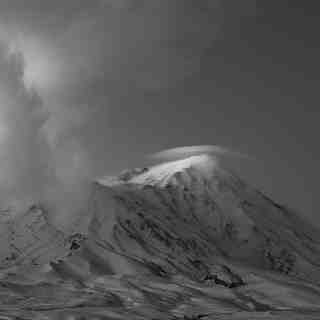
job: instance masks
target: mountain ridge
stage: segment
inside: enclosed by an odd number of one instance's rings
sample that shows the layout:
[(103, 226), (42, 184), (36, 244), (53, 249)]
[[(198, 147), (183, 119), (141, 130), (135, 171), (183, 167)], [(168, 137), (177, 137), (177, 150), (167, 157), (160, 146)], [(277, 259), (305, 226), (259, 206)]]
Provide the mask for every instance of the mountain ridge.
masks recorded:
[[(9, 307), (25, 299), (21, 295), (33, 298), (26, 304), (38, 314), (56, 314), (58, 309), (66, 316), (80, 313), (79, 308), (93, 308), (96, 318), (101, 319), (116, 317), (120, 319), (167, 319), (171, 316), (183, 320), (188, 315), (217, 314), (221, 317), (228, 311), (235, 320), (237, 312), (245, 312), (247, 317), (254, 314), (265, 319), (276, 319), (270, 313), (282, 312), (285, 316), (294, 314), (319, 312), (320, 286), (320, 236), (316, 229), (294, 212), (278, 204), (222, 166), (216, 158), (206, 155), (198, 155), (145, 168), (128, 170), (117, 176), (99, 179), (93, 183), (88, 209), (79, 221), (79, 225), (87, 225), (86, 233), (80, 228), (72, 234), (63, 234), (47, 221), (44, 210), (34, 205), (20, 220), (14, 220), (13, 229), (22, 236), (23, 241), (10, 240), (17, 244), (31, 243), (30, 250), (26, 250), (21, 256), (2, 266), (0, 281), (0, 290), (7, 290), (11, 298), (2, 307)], [(43, 311), (44, 306), (49, 306), (54, 311)], [(51, 288), (44, 294), (41, 288)], [(27, 312), (23, 306), (18, 309)]]

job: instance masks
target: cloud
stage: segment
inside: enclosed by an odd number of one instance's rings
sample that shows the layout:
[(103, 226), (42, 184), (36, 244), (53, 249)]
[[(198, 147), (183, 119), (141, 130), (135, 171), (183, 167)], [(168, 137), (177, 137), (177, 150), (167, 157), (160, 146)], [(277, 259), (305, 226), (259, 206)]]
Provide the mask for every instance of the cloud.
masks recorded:
[[(55, 84), (61, 87), (68, 86), (73, 89), (89, 82), (102, 82), (107, 84), (106, 89), (110, 95), (115, 89), (118, 93), (122, 90), (156, 90), (174, 86), (183, 79), (199, 69), (202, 51), (211, 45), (216, 36), (222, 21), (222, 9), (218, 0), (199, 0), (196, 7), (193, 1), (189, 0), (181, 2), (165, 0), (160, 2), (156, 0), (145, 1), (141, 0), (130, 1), (90, 1), (90, 5), (78, 4), (73, 1), (67, 6), (62, 14), (65, 5), (55, 1), (54, 11), (52, 4), (47, 6), (34, 4), (34, 10), (27, 9), (23, 10), (22, 6), (16, 8), (15, 12), (20, 12), (19, 17), (24, 16), (23, 23), (24, 30), (22, 38), (27, 40), (29, 31), (32, 37), (38, 40), (37, 51), (43, 50), (46, 55), (50, 55), (50, 61), (55, 63), (55, 69), (61, 82)], [(21, 34), (21, 27), (15, 25), (11, 27)], [(50, 28), (46, 28), (41, 21), (49, 21)], [(53, 61), (55, 57), (59, 57), (60, 66)], [(29, 63), (36, 64), (35, 60), (31, 58)], [(45, 49), (40, 49), (41, 43)]]
[(26, 66), (23, 53), (11, 50), (7, 42), (0, 41), (0, 185), (0, 207), (5, 208), (10, 207), (16, 213), (24, 210), (32, 204), (40, 202), (46, 207), (50, 209), (52, 220), (66, 223), (69, 218), (85, 208), (88, 194), (89, 182), (93, 175), (92, 169), (94, 162), (90, 154), (90, 148), (86, 147), (83, 139), (91, 131), (83, 129), (88, 125), (92, 125), (92, 113), (81, 106), (55, 105), (53, 100), (41, 97), (36, 89), (28, 88), (25, 82), (25, 74)]
[(41, 95), (53, 95), (79, 101), (89, 99), (86, 95), (90, 95), (90, 99), (105, 96), (123, 95), (138, 91), (145, 94), (149, 91), (165, 90), (173, 87), (199, 70), (203, 51), (212, 45), (218, 34), (223, 18), (223, 9), (219, 0), (198, 0), (196, 6), (192, 0), (180, 2), (165, 0), (161, 1), (155, 0), (107, 0), (79, 1), (71, 0), (67, 3), (60, 1), (55, 2), (31, 0), (27, 6), (16, 0), (0, 3), (0, 24), (10, 32), (10, 41), (24, 53), (26, 61), (26, 80), (41, 91)]
[(50, 151), (41, 130), (42, 126), (46, 120), (46, 113), (43, 107), (41, 99), (36, 92), (27, 90), (24, 85), (23, 78), (24, 63), (22, 55), (10, 53), (7, 46), (0, 42), (0, 135), (0, 161), (1, 165), (0, 176), (0, 191), (1, 203), (10, 202), (12, 197), (16, 199), (30, 200), (32, 198), (38, 198), (42, 192), (42, 187), (48, 180), (51, 174), (50, 161)]
[(215, 145), (199, 145), (197, 146), (187, 146), (168, 149), (153, 154), (148, 156), (149, 160), (160, 161), (166, 161), (180, 159), (185, 158), (196, 155), (204, 154), (208, 154), (216, 156), (226, 156), (240, 158), (249, 159), (253, 159), (249, 155), (227, 148)]
[(172, 88), (199, 69), (203, 50), (211, 46), (218, 33), (222, 17), (222, 9), (218, 0), (199, 0), (196, 7), (193, 1), (124, 0), (120, 1), (103, 0), (81, 1), (77, 0), (63, 1), (29, 0), (28, 5), (17, 0), (0, 2), (1, 49), (0, 56), (0, 159), (2, 164), (0, 175), (0, 191), (3, 201), (24, 203), (38, 201), (46, 202), (63, 221), (71, 217), (70, 212), (84, 208), (90, 179), (104, 173), (108, 166), (108, 135), (109, 110), (114, 107), (112, 103), (113, 96), (129, 96), (134, 92), (144, 93)]

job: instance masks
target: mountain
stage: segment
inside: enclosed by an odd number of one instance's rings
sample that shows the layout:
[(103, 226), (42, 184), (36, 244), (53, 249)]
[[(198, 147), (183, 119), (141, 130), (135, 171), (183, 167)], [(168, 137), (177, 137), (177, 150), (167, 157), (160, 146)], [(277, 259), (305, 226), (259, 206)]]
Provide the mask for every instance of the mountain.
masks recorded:
[(92, 200), (94, 216), (90, 228), (91, 233), (100, 240), (111, 245), (121, 252), (150, 261), (171, 272), (180, 272), (198, 280), (202, 277), (199, 265), (205, 270), (217, 259), (236, 261), (249, 266), (286, 274), (312, 282), (320, 281), (320, 241), (319, 232), (291, 211), (275, 203), (264, 195), (250, 187), (235, 175), (221, 168), (215, 160), (205, 155), (201, 155), (156, 166), (152, 168), (126, 172), (119, 177), (103, 179), (95, 186), (96, 190)]
[(32, 265), (40, 265), (53, 260), (68, 253), (67, 246), (67, 240), (64, 234), (50, 224), (43, 209), (38, 206), (32, 206), (28, 211), (21, 215), (11, 217), (9, 211), (3, 212), (1, 216), (0, 231), (0, 265), (1, 269), (6, 269), (12, 267)]
[(66, 235), (50, 224), (43, 209), (34, 206), (20, 219), (6, 219), (1, 225), (3, 246), (0, 253), (1, 265), (0, 297), (6, 297), (5, 302), (0, 302), (0, 314), (13, 317), (23, 315), (24, 319), (32, 319), (39, 316), (55, 319), (83, 318), (88, 319), (314, 319), (320, 319), (320, 232), (292, 210), (276, 203), (225, 168), (214, 158), (205, 154), (140, 169), (127, 170), (114, 177), (105, 177), (93, 183), (88, 210), (79, 222), (88, 226), (85, 232)]

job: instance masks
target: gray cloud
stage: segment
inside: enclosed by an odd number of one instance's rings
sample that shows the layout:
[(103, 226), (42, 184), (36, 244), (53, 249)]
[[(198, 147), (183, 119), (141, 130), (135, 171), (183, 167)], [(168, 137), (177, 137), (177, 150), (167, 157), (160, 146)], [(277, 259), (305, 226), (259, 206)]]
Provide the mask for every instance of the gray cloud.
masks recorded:
[(24, 85), (23, 80), (23, 72), (24, 64), (22, 55), (16, 54), (10, 54), (6, 45), (0, 44), (0, 99), (1, 103), (0, 112), (0, 160), (1, 164), (0, 179), (0, 191), (2, 203), (16, 200), (29, 201), (42, 195), (42, 186), (48, 182), (51, 171), (50, 151), (48, 147), (44, 136), (41, 131), (42, 126), (46, 120), (46, 113), (43, 107), (41, 99), (36, 92), (27, 90)]
[[(19, 1), (12, 0), (0, 2), (1, 49), (0, 56), (1, 80), (0, 96), (2, 108), (0, 116), (3, 126), (3, 141), (0, 155), (3, 163), (0, 174), (1, 198), (25, 204), (34, 201), (42, 201), (56, 210), (57, 220), (69, 218), (68, 212), (80, 209), (87, 192), (87, 182), (108, 168), (108, 132), (109, 111), (112, 107), (112, 97), (129, 95), (133, 92), (145, 93), (173, 87), (199, 68), (202, 51), (211, 45), (218, 32), (222, 17), (220, 1), (198, 1), (196, 7), (193, 1), (145, 1), (139, 0), (47, 1), (31, 0), (26, 3)], [(80, 204), (75, 209), (74, 203)]]
[(188, 146), (173, 148), (161, 151), (157, 153), (153, 154), (148, 157), (150, 160), (161, 161), (165, 161), (185, 158), (191, 156), (203, 154), (209, 154), (215, 156), (227, 156), (231, 157), (249, 159), (253, 159), (249, 155), (239, 152), (230, 149), (225, 147), (213, 145), (200, 145), (196, 146)]
[[(66, 1), (32, 0), (2, 0), (0, 4), (1, 73), (0, 98), (1, 185), (0, 199), (10, 199), (4, 194), (10, 194), (12, 198), (62, 199), (53, 202), (60, 203), (65, 199), (76, 199), (59, 206), (66, 208), (81, 199), (86, 193), (86, 182), (95, 176), (135, 164), (140, 165), (141, 154), (176, 145), (196, 145), (213, 140), (220, 145), (231, 145), (247, 151), (251, 149), (270, 167), (271, 175), (262, 169), (251, 175), (273, 195), (317, 215), (319, 203), (314, 196), (319, 182), (315, 173), (319, 156), (316, 146), (318, 119), (316, 115), (318, 100), (318, 40), (314, 31), (319, 23), (314, 6), (283, 3), (258, 3), (254, 0), (236, 1), (201, 0), (70, 0)], [(247, 171), (253, 172), (253, 165), (251, 161)]]

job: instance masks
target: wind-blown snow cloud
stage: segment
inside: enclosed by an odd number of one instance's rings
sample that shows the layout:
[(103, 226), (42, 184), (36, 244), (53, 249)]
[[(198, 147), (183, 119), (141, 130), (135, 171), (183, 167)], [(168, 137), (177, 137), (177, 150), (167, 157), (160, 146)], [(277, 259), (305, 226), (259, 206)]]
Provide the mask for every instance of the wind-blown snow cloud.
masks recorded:
[(48, 117), (43, 107), (41, 99), (35, 91), (27, 90), (24, 85), (23, 78), (24, 63), (22, 55), (10, 53), (7, 46), (0, 43), (0, 149), (0, 161), (1, 165), (0, 176), (0, 198), (2, 202), (10, 203), (16, 200), (23, 201), (27, 201), (33, 198), (38, 198), (42, 192), (42, 188), (50, 179), (51, 171), (50, 152), (45, 137), (40, 130)]
[[(108, 114), (112, 105), (109, 98), (115, 95), (126, 95), (133, 91), (148, 92), (170, 87), (189, 76), (199, 68), (202, 51), (209, 46), (217, 33), (221, 22), (221, 9), (218, 1), (199, 0), (196, 8), (191, 0), (182, 2), (164, 1), (123, 0), (119, 1), (103, 0), (81, 1), (77, 0), (63, 1), (47, 1), (31, 0), (26, 3), (15, 0), (0, 2), (1, 47), (0, 52), (0, 156), (1, 160), (0, 177), (1, 201), (24, 203), (42, 201), (56, 207), (58, 202), (65, 209), (56, 208), (62, 217), (68, 217), (67, 212), (84, 198), (87, 182), (104, 171), (108, 164), (108, 147), (105, 143), (105, 138), (108, 134)], [(209, 28), (211, 32), (200, 32)]]

